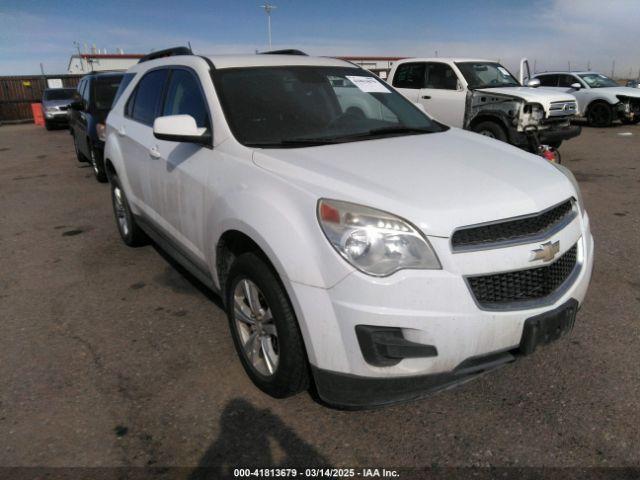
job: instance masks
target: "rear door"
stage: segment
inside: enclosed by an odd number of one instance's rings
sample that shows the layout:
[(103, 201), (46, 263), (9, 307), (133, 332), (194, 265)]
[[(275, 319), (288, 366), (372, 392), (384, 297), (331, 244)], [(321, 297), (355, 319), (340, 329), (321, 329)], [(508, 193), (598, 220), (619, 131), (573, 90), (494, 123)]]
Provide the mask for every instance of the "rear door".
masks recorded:
[(466, 101), (466, 92), (462, 88), (462, 84), (451, 66), (442, 62), (430, 62), (425, 64), (425, 82), (424, 87), (419, 92), (419, 101), (424, 106), (427, 113), (439, 121), (447, 125), (462, 128), (463, 126)]
[(125, 163), (125, 167), (130, 189), (128, 197), (145, 215), (149, 219), (155, 222), (158, 220), (158, 198), (159, 194), (152, 183), (151, 178), (161, 166), (159, 164), (158, 141), (153, 135), (152, 125), (160, 109), (162, 96), (169, 70), (165, 68), (158, 68), (145, 73), (137, 84), (125, 106), (122, 125), (116, 126)]
[[(215, 171), (217, 151), (206, 146), (190, 143), (156, 140), (160, 157), (153, 166), (152, 181), (156, 186), (158, 194), (156, 211), (160, 214), (163, 230), (190, 256), (191, 260), (206, 269), (206, 263), (204, 239), (205, 213), (205, 198), (209, 172)], [(187, 67), (173, 67), (168, 82), (161, 115), (189, 115), (194, 118), (198, 127), (212, 131), (212, 119), (200, 79), (195, 71)]]
[(417, 103), (420, 93), (420, 89), (424, 87), (425, 81), (425, 70), (426, 66), (425, 62), (407, 62), (399, 65), (396, 69), (392, 80), (392, 84), (398, 91), (412, 102)]

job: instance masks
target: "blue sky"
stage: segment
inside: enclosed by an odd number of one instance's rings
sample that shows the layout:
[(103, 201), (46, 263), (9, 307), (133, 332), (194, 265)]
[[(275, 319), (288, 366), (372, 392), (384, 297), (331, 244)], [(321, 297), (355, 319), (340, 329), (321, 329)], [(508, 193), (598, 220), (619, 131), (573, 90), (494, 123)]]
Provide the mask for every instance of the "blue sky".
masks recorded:
[[(436, 49), (441, 56), (477, 56), (500, 59), (513, 69), (521, 55), (536, 59), (539, 69), (564, 68), (570, 60), (574, 66), (584, 67), (588, 61), (594, 67), (610, 73), (612, 59), (616, 58), (616, 70), (627, 75), (631, 68), (636, 76), (640, 63), (638, 48), (626, 49), (638, 38), (637, 21), (640, 16), (640, 0), (527, 0), (449, 0), (445, 1), (373, 0), (272, 0), (278, 7), (273, 13), (273, 48), (294, 47), (319, 55), (433, 55)], [(156, 0), (83, 2), (79, 1), (1, 0), (0, 5), (0, 75), (38, 73), (41, 61), (47, 73), (63, 73), (74, 50), (73, 40), (113, 51), (119, 47), (130, 53), (141, 53), (190, 42), (197, 53), (249, 53), (267, 48), (266, 16), (259, 6), (263, 1), (234, 0)]]

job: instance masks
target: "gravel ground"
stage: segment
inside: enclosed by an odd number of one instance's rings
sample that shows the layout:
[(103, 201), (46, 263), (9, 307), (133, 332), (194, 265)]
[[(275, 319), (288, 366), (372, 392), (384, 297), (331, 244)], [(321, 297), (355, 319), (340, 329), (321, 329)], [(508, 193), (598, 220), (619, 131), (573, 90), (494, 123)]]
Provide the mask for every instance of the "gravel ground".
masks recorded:
[(0, 412), (0, 466), (184, 466), (212, 466), (221, 477), (229, 466), (262, 465), (436, 467), (463, 466), (640, 467), (640, 350), (639, 346), (640, 291), (640, 127), (584, 128), (581, 136), (563, 145), (563, 163), (574, 171), (582, 187), (596, 242), (596, 264), (590, 291), (572, 334), (524, 359), (456, 389), (437, 394), (423, 400), (372, 411), (346, 412), (325, 408), (305, 393), (283, 401), (269, 398), (252, 385), (238, 362), (218, 298), (208, 293), (154, 246), (131, 249), (121, 242), (112, 216), (108, 186), (95, 182), (90, 167), (75, 160), (71, 139), (65, 129), (51, 132), (31, 125), (0, 127)]

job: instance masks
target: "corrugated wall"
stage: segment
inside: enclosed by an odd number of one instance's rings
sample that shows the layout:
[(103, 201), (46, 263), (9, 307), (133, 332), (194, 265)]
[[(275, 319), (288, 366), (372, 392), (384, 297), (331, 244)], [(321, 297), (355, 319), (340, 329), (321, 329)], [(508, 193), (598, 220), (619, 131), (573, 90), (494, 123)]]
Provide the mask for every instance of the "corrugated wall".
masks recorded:
[(46, 87), (46, 79), (62, 79), (63, 87), (76, 87), (82, 75), (50, 75), (46, 76), (36, 75), (31, 76), (12, 76), (0, 77), (0, 124), (5, 123), (12, 123), (33, 121), (30, 103), (41, 103), (43, 91)]

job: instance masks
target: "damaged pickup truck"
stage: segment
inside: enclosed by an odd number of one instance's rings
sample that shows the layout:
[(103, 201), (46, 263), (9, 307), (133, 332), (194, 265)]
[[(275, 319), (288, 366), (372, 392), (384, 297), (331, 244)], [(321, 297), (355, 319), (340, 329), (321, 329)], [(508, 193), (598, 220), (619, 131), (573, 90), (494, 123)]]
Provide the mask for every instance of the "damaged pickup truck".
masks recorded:
[(505, 68), (495, 61), (446, 58), (414, 58), (397, 61), (389, 75), (389, 80), (396, 89), (410, 100), (423, 106), (428, 114), (444, 124), (469, 130), (509, 143), (534, 153), (540, 153), (542, 145), (549, 145), (557, 149), (562, 142), (580, 134), (580, 127), (571, 125), (570, 121), (577, 111), (577, 102), (572, 94), (537, 88), (539, 81), (532, 80), (525, 87)]

